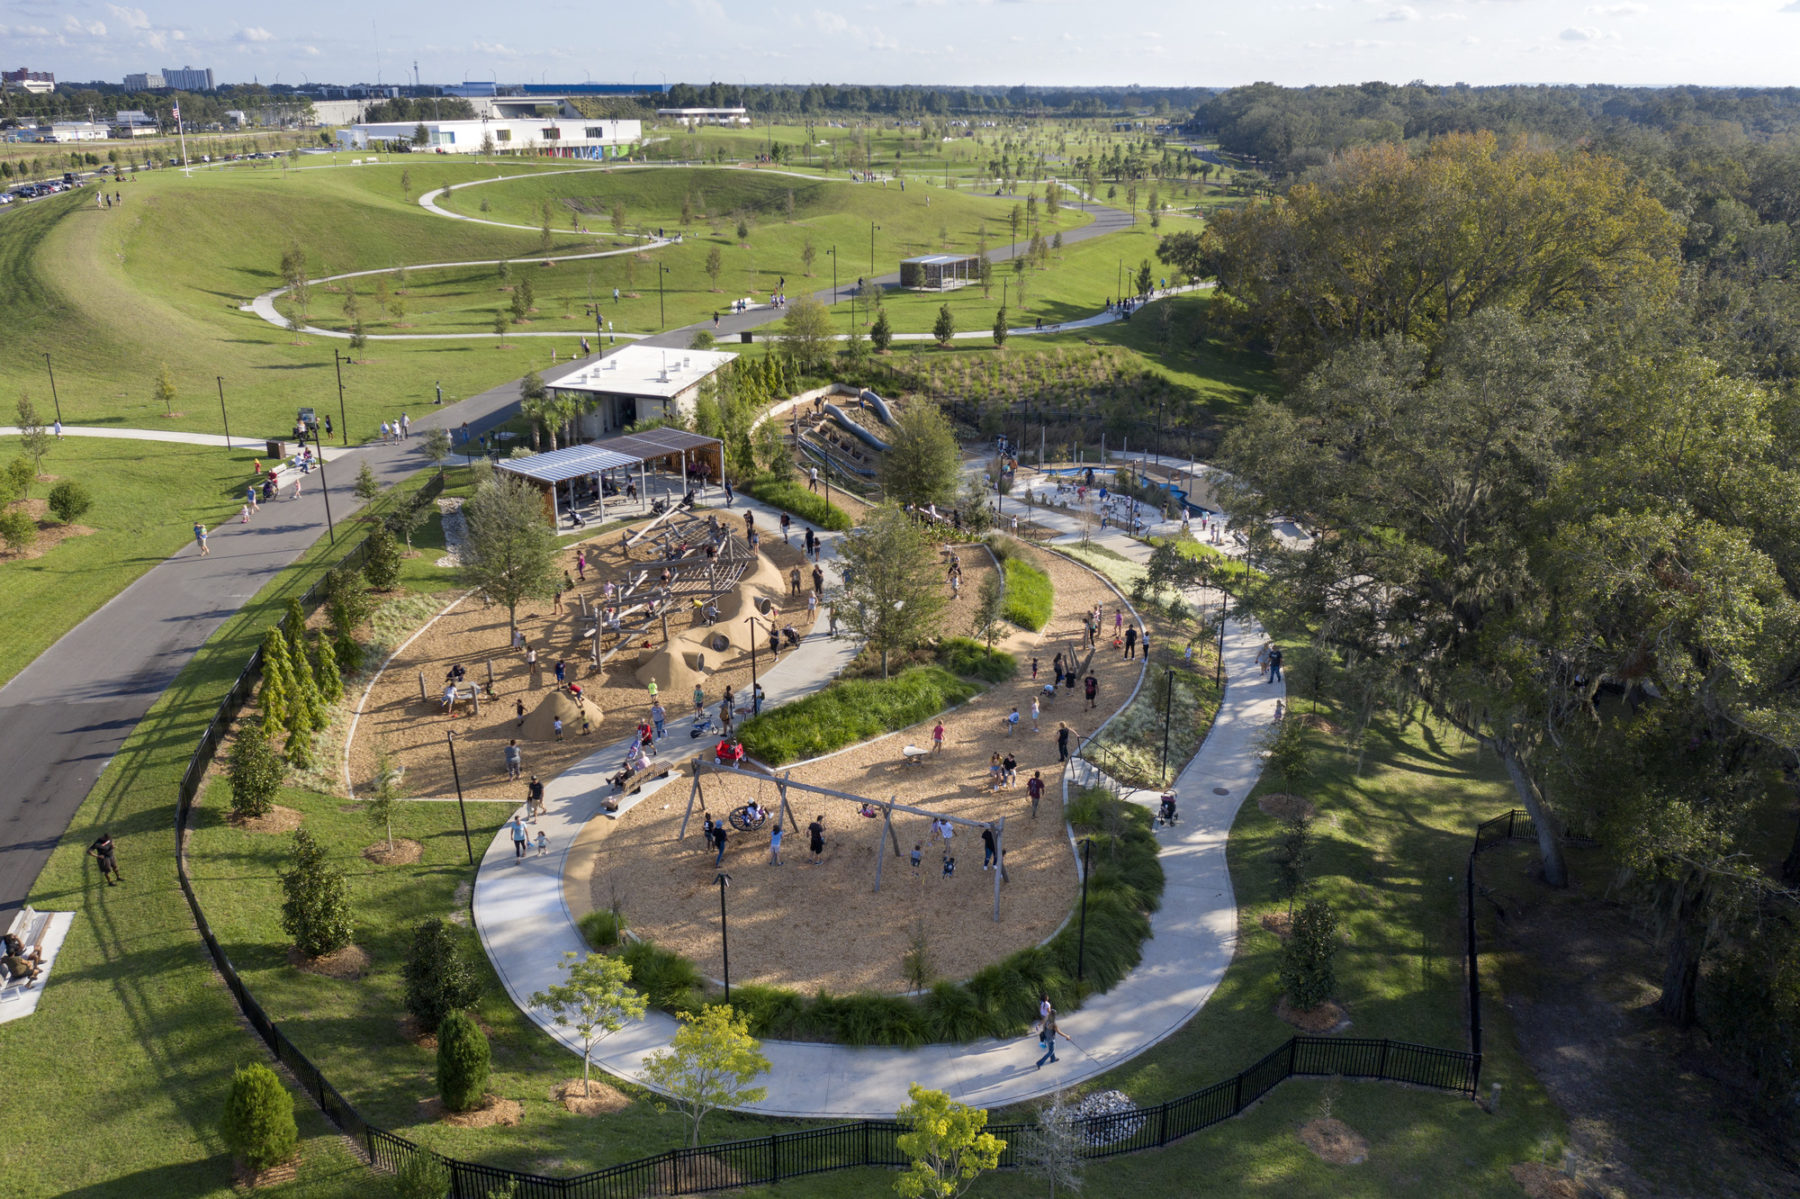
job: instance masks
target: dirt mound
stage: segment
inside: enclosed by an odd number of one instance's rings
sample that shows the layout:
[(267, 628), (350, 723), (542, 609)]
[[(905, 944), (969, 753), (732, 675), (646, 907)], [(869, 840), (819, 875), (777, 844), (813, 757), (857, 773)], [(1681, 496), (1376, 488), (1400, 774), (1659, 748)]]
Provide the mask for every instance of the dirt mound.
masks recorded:
[(1531, 1162), (1516, 1164), (1509, 1167), (1509, 1173), (1531, 1199), (1579, 1199), (1583, 1193), (1582, 1188), (1567, 1175), (1543, 1163)]
[(395, 838), (391, 850), (386, 840), (365, 848), (363, 855), (366, 859), (380, 865), (406, 865), (418, 862), (422, 857), (422, 844), (418, 841), (406, 838)]
[(1277, 1008), (1277, 1014), (1280, 1019), (1308, 1033), (1319, 1034), (1335, 1033), (1349, 1028), (1351, 1022), (1345, 1010), (1334, 1001), (1328, 1001), (1312, 1009), (1297, 1009), (1291, 1006), (1284, 995)]
[(233, 813), (226, 817), (230, 826), (241, 831), (262, 834), (283, 834), (290, 833), (300, 828), (303, 822), (303, 815), (295, 809), (275, 804), (267, 814), (255, 817), (241, 817)]
[(582, 1079), (569, 1079), (553, 1088), (553, 1096), (565, 1109), (574, 1114), (591, 1116), (614, 1113), (623, 1110), (630, 1105), (630, 1099), (610, 1084), (591, 1079), (585, 1086)]
[(1258, 797), (1258, 807), (1265, 813), (1283, 820), (1289, 820), (1301, 815), (1311, 818), (1317, 817), (1317, 810), (1310, 802), (1299, 796), (1283, 793), (1270, 793)]
[(603, 713), (597, 704), (585, 697), (579, 701), (565, 690), (557, 689), (549, 692), (526, 717), (523, 726), (517, 730), (520, 738), (541, 741), (555, 740), (554, 720), (560, 718), (563, 723), (565, 736), (580, 734), (584, 712), (591, 726), (598, 729), (603, 719)]
[(369, 954), (360, 947), (352, 944), (326, 955), (310, 959), (304, 957), (298, 948), (290, 947), (288, 951), (288, 961), (291, 966), (304, 971), (342, 980), (358, 980), (368, 969), (372, 960)]
[(1328, 1117), (1311, 1121), (1299, 1129), (1299, 1139), (1313, 1152), (1323, 1160), (1338, 1165), (1358, 1164), (1366, 1160), (1369, 1152), (1368, 1141), (1337, 1118)]
[(521, 1123), (523, 1114), (522, 1103), (490, 1094), (485, 1095), (483, 1105), (469, 1112), (447, 1112), (440, 1097), (434, 1096), (419, 1103), (419, 1115), (423, 1119), (463, 1128), (479, 1128), (495, 1126), (515, 1126)]

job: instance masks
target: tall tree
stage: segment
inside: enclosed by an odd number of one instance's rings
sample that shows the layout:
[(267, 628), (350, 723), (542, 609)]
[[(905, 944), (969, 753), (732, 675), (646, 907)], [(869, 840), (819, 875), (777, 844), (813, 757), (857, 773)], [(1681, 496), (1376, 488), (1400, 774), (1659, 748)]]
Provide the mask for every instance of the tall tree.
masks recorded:
[(584, 1063), (584, 1095), (589, 1093), (591, 1054), (594, 1044), (603, 1036), (623, 1028), (627, 1018), (642, 1018), (646, 1009), (646, 998), (630, 986), (631, 966), (621, 958), (590, 952), (585, 958), (570, 950), (558, 965), (565, 975), (564, 980), (530, 996), (532, 1005), (548, 1011), (553, 1021), (573, 1031), (582, 1042)]
[(880, 654), (884, 679), (888, 676), (889, 654), (916, 646), (932, 635), (945, 602), (935, 548), (913, 516), (897, 508), (886, 505), (870, 510), (863, 523), (840, 542), (840, 553), (849, 568), (837, 612), (846, 625)]
[(652, 1054), (644, 1061), (643, 1076), (648, 1084), (672, 1098), (686, 1113), (691, 1123), (690, 1146), (698, 1146), (702, 1121), (711, 1110), (760, 1102), (766, 1095), (766, 1088), (749, 1084), (771, 1068), (757, 1040), (749, 1034), (747, 1020), (735, 1015), (729, 1004), (704, 1007), (698, 1015), (683, 1012), (676, 1014), (680, 1024), (668, 1048)]
[(510, 634), (516, 627), (516, 609), (522, 601), (550, 599), (560, 582), (556, 564), (557, 541), (540, 492), (520, 478), (497, 472), (481, 484), (464, 506), (466, 529), (462, 568), (465, 578), (493, 601), (507, 607)]
[(829, 359), (832, 333), (829, 314), (824, 304), (813, 296), (803, 295), (788, 305), (781, 326), (782, 350), (796, 370), (803, 372), (815, 370)]
[(948, 419), (936, 405), (920, 399), (903, 409), (888, 436), (889, 449), (882, 457), (879, 470), (885, 496), (893, 503), (921, 507), (932, 504), (948, 507), (955, 502), (961, 469), (961, 452)]
[(904, 1199), (952, 1199), (964, 1193), (981, 1173), (996, 1168), (1007, 1142), (986, 1131), (988, 1111), (953, 1101), (943, 1092), (927, 1089), (915, 1082), (909, 1085), (909, 1101), (898, 1110), (895, 1120), (907, 1129), (896, 1137), (895, 1146), (910, 1159), (910, 1167), (895, 1179), (894, 1190)]

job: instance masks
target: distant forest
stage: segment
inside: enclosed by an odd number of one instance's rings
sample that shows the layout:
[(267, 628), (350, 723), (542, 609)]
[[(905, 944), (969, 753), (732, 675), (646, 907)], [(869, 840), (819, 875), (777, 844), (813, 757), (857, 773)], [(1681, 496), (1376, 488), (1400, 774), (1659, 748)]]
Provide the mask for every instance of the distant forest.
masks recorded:
[(687, 107), (742, 106), (757, 114), (823, 115), (828, 113), (901, 115), (1036, 114), (1071, 116), (1096, 116), (1144, 111), (1185, 116), (1210, 93), (1207, 88), (1108, 88), (866, 86), (822, 84), (799, 86), (756, 85), (745, 87), (714, 82), (703, 86), (676, 83), (666, 96), (666, 106)]

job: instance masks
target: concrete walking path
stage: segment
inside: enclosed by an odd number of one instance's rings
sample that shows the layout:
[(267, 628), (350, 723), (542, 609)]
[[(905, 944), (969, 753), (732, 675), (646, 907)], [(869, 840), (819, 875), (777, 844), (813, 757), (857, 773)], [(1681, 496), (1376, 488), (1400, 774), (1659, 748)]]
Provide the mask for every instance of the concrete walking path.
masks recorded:
[[(1258, 779), (1262, 760), (1256, 743), (1285, 694), (1284, 686), (1261, 683), (1254, 659), (1264, 637), (1254, 621), (1232, 621), (1225, 640), (1228, 687), (1213, 726), (1200, 750), (1175, 781), (1181, 817), (1174, 829), (1159, 830), (1167, 887), (1140, 965), (1112, 991), (1096, 996), (1062, 1022), (1074, 1041), (1055, 1064), (1035, 1069), (1040, 1050), (1033, 1038), (930, 1045), (912, 1050), (766, 1040), (762, 1047), (771, 1064), (768, 1099), (747, 1109), (766, 1115), (817, 1118), (887, 1118), (905, 1101), (911, 1082), (941, 1090), (963, 1103), (990, 1108), (1034, 1099), (1117, 1067), (1174, 1033), (1197, 1012), (1217, 986), (1236, 949), (1237, 912), (1224, 849), (1238, 807)], [(593, 756), (548, 785), (549, 814), (537, 822), (549, 831), (554, 852), (514, 862), (508, 830), (502, 829), (484, 854), (474, 893), (474, 920), (489, 956), (515, 1004), (578, 1055), (579, 1041), (530, 1006), (529, 995), (559, 980), (562, 954), (589, 951), (563, 900), (563, 873), (570, 846), (584, 824), (598, 815), (606, 778), (625, 752), (623, 743)], [(641, 1082), (645, 1057), (667, 1046), (678, 1024), (665, 1013), (655, 1011), (598, 1043), (593, 1059), (603, 1070)], [(815, 634), (763, 678), (772, 704), (823, 687), (850, 654), (808, 651), (840, 645)], [(637, 803), (686, 803), (687, 793), (677, 773), (657, 792), (646, 786)], [(759, 869), (760, 846), (741, 841), (734, 854), (738, 869)], [(1149, 550), (1119, 533), (1098, 538), (1135, 559)], [(1159, 792), (1129, 792), (1130, 800), (1155, 807)], [(688, 726), (683, 721), (670, 734), (679, 740)]]
[[(123, 439), (183, 444), (198, 446), (249, 450), (265, 445), (266, 439), (237, 436), (229, 438), (221, 434), (210, 434), (187, 431), (65, 425), (62, 429), (62, 436), (74, 437)], [(328, 464), (361, 447), (334, 445), (324, 445), (323, 456)], [(20, 435), (23, 430), (13, 426), (0, 426), (0, 436)]]

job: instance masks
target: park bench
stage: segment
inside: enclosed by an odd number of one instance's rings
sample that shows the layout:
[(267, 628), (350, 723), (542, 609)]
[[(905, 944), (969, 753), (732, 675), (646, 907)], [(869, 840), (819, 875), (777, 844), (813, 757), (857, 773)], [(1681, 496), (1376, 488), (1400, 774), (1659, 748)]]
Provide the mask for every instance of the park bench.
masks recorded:
[[(42, 945), (50, 927), (50, 914), (40, 913), (30, 906), (26, 906), (14, 916), (8, 928), (9, 932), (20, 939), (25, 948), (24, 957), (41, 956)], [(13, 979), (8, 974), (0, 988), (0, 1001), (20, 999), (35, 981), (30, 978)]]
[(670, 774), (674, 767), (656, 762), (650, 762), (642, 770), (626, 775), (614, 784), (614, 793), (601, 802), (603, 810), (609, 812), (617, 812), (621, 797), (636, 793), (646, 783)]
[(902, 749), (903, 763), (923, 767), (931, 754), (928, 750), (916, 745), (908, 744)]

